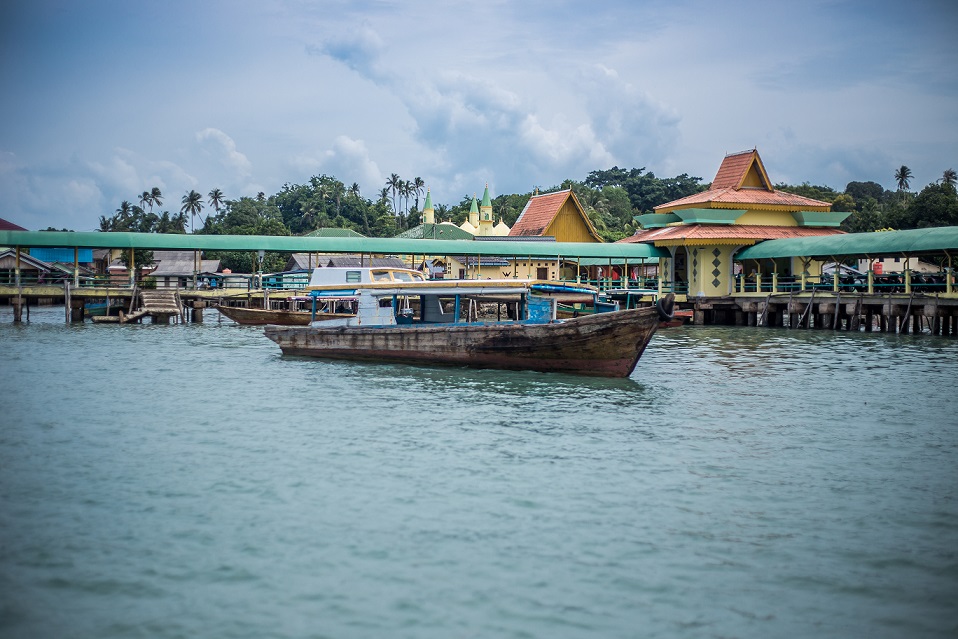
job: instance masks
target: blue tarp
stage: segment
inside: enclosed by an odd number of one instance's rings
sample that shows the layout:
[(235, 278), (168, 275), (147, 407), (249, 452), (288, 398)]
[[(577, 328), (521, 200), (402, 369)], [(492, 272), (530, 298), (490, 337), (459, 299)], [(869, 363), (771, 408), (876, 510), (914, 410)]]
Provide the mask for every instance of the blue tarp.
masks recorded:
[[(74, 248), (38, 248), (34, 247), (29, 249), (29, 254), (33, 257), (42, 261), (50, 263), (55, 262), (70, 263), (74, 262)], [(78, 251), (78, 263), (93, 263), (93, 250), (88, 248), (80, 248)]]

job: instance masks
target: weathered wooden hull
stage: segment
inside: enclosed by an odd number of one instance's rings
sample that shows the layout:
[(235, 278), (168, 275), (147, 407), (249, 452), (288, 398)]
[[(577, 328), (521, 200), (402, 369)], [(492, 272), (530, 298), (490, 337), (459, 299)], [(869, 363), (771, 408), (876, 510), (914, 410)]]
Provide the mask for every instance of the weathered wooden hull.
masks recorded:
[(658, 314), (653, 307), (592, 315), (548, 324), (420, 325), (393, 327), (304, 327), (266, 326), (265, 334), (279, 345), (284, 354), (339, 359), (381, 361), (572, 373), (591, 376), (626, 377), (632, 372), (658, 325)]
[[(238, 307), (218, 306), (218, 310), (228, 318), (240, 324), (249, 325), (263, 325), (308, 326), (312, 320), (312, 315), (310, 311), (296, 311), (265, 309), (254, 309)], [(343, 316), (335, 314), (317, 312), (316, 320), (329, 319)]]

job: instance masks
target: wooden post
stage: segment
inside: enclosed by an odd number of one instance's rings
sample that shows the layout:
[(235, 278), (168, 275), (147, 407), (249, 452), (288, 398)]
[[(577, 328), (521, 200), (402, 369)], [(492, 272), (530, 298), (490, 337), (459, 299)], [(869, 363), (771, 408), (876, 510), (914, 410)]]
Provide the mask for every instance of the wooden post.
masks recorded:
[(19, 245), (16, 247), (15, 264), (15, 284), (19, 289), (21, 286), (21, 262), (20, 258), (21, 254), (21, 248)]
[(84, 300), (81, 298), (76, 298), (71, 300), (70, 311), (70, 322), (78, 322), (82, 323), (84, 319)]
[(874, 294), (874, 280), (873, 261), (869, 261), (869, 268), (867, 274), (867, 292), (870, 296)]
[(74, 247), (74, 269), (73, 273), (74, 279), (73, 283), (74, 287), (79, 287), (79, 272), (78, 251), (78, 247)]
[(68, 325), (71, 320), (71, 312), (72, 304), (70, 282), (64, 282), (64, 291), (65, 313), (65, 320)]

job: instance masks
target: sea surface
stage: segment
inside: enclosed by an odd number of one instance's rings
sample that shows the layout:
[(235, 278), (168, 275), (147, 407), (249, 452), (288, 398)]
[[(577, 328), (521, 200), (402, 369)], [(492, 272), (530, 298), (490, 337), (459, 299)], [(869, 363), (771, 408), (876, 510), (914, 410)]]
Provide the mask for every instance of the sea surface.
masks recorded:
[(236, 326), (208, 310), (204, 325), (65, 325), (63, 307), (32, 309), (30, 324), (14, 325), (9, 307), (0, 308), (0, 637), (14, 638), (306, 638), (957, 637), (958, 629), (958, 339), (764, 328), (688, 327), (658, 331), (630, 380), (598, 380), (565, 375), (336, 362), (284, 357), (259, 328)]

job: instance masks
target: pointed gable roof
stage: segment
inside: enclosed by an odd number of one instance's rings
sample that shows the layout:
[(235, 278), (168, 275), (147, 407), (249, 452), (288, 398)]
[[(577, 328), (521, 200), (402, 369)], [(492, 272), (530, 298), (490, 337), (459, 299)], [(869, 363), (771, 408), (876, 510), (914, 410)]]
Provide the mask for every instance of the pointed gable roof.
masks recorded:
[(716, 208), (751, 208), (774, 210), (802, 210), (827, 212), (832, 207), (830, 203), (777, 190), (773, 187), (760, 157), (756, 149), (747, 151), (726, 155), (709, 189), (654, 207), (655, 213), (666, 213), (681, 209), (697, 207)]
[(0, 230), (9, 231), (25, 231), (28, 230), (14, 223), (4, 219), (0, 217)]
[(756, 149), (752, 150), (726, 155), (712, 183), (711, 189), (754, 187), (761, 188), (768, 191), (774, 190), (769, 179), (763, 163)]
[(575, 196), (571, 189), (541, 195), (533, 195), (529, 200), (509, 232), (509, 236), (542, 236), (558, 214), (565, 203), (571, 198), (575, 207), (579, 212), (590, 233), (597, 241), (601, 241), (594, 227)]

